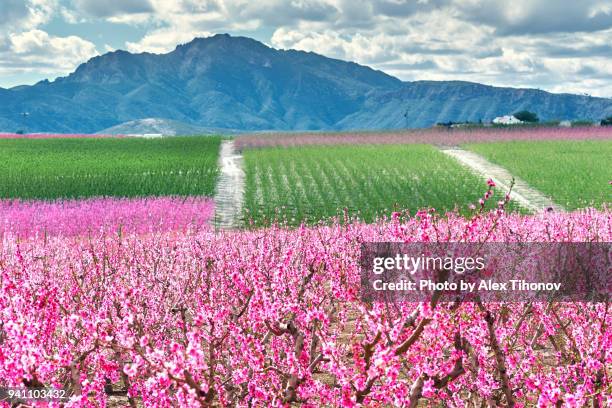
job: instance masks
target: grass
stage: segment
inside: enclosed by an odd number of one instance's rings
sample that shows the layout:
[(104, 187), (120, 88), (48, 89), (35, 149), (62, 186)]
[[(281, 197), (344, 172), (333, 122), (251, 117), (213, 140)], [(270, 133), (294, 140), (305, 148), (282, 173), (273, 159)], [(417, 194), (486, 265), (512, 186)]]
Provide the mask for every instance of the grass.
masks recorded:
[(515, 175), (550, 197), (557, 203), (569, 210), (592, 206), (600, 208), (605, 204), (612, 205), (612, 187), (609, 183), (612, 179), (612, 140), (606, 141), (542, 141), (469, 144), (465, 147), (506, 168)]
[(100, 196), (117, 196), (126, 197), (176, 195), (180, 196), (197, 195), (211, 196), (214, 192), (218, 173), (217, 161), (221, 137), (174, 137), (157, 139), (117, 138), (57, 139), (10, 139), (0, 140), (0, 198), (42, 199), (77, 198)]
[(246, 173), (245, 218), (252, 220), (255, 225), (262, 225), (275, 218), (285, 219), (292, 226), (303, 220), (310, 223), (342, 214), (344, 208), (348, 208), (349, 213), (369, 222), (396, 209), (408, 209), (413, 213), (421, 208), (432, 207), (439, 211), (458, 209), (466, 213), (469, 203), (476, 203), (486, 189), (485, 182), (432, 146), (431, 145), (384, 145), (336, 146), (248, 149), (243, 152)]

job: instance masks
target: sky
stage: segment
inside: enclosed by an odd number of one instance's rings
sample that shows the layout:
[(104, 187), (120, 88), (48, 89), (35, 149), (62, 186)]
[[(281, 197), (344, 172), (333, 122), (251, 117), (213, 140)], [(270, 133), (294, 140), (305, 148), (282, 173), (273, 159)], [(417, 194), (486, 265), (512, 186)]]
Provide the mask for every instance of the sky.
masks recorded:
[(66, 75), (91, 57), (118, 49), (139, 52), (165, 53), (194, 38), (223, 33), (252, 37), (274, 48), (312, 51), (331, 57), (354, 61), (386, 72), (403, 80), (465, 80), (501, 86), (538, 88), (553, 92), (565, 92), (612, 97), (612, 0), (379, 0), (52, 0), (0, 0), (0, 86), (5, 88)]

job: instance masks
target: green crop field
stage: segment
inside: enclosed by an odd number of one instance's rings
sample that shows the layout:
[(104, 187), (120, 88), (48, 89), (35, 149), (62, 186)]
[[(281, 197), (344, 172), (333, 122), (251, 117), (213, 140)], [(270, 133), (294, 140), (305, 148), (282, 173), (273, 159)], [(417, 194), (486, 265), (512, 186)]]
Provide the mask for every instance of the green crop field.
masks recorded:
[(527, 142), (506, 142), (475, 144), (469, 144), (464, 147), (482, 155), (492, 162), (501, 165), (515, 175), (550, 197), (557, 203), (569, 210), (591, 206), (602, 208), (603, 203), (612, 204), (612, 187), (609, 183), (612, 179), (612, 141), (531, 141)]
[(213, 195), (219, 170), (217, 165), (220, 137), (174, 137), (157, 139), (115, 138), (50, 139), (0, 139), (0, 198), (47, 199), (101, 196), (121, 196), (125, 197), (171, 195)]
[(407, 209), (413, 212), (421, 208), (432, 207), (439, 211), (458, 209), (465, 212), (470, 203), (476, 203), (486, 189), (486, 183), (432, 146), (424, 145), (361, 145), (357, 146), (322, 146), (316, 147), (247, 149), (243, 152), (246, 172), (245, 219), (253, 221), (255, 225), (265, 224), (271, 219), (280, 218), (293, 225), (303, 220), (311, 222), (342, 214), (343, 208), (347, 208), (351, 215), (356, 215), (368, 222), (395, 209)]

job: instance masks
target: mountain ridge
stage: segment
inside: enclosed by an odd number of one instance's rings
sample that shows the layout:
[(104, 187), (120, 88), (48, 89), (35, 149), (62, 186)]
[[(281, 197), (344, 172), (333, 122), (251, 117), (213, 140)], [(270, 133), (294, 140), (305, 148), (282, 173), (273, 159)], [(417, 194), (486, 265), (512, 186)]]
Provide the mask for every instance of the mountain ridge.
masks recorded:
[(386, 129), (413, 127), (426, 127), (441, 121), (489, 120), (497, 116), (523, 109), (535, 110), (542, 119), (599, 119), (612, 113), (612, 99), (568, 94), (556, 94), (528, 88), (505, 88), (463, 81), (422, 81), (404, 82), (381, 71), (362, 65), (304, 51), (275, 49), (248, 37), (233, 37), (226, 34), (218, 34), (212, 37), (197, 38), (165, 54), (135, 53), (119, 50), (94, 57), (80, 65), (70, 74), (52, 81), (44, 80), (32, 85), (0, 90), (0, 131), (14, 130), (91, 133), (132, 121), (153, 118), (175, 121), (202, 128), (231, 129), (250, 131), (273, 130), (319, 130)]

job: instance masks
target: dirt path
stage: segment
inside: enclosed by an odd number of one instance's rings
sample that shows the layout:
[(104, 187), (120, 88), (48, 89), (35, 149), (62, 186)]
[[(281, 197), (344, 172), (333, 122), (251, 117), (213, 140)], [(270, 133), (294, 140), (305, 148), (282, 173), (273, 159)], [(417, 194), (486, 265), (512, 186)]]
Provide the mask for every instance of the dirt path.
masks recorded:
[[(458, 147), (441, 147), (442, 152), (454, 158), (464, 165), (468, 167), (473, 171), (485, 178), (491, 178), (501, 190), (508, 191), (513, 177), (511, 173), (502, 167), (490, 162), (483, 157), (473, 152), (464, 150)], [(526, 182), (514, 176), (515, 182), (512, 194), (512, 200), (516, 202), (521, 206), (530, 211), (535, 212), (545, 211), (551, 209), (558, 211), (565, 211), (562, 207), (556, 204), (549, 198), (537, 190), (528, 185)]]
[(217, 186), (217, 190), (214, 198), (215, 208), (214, 227), (220, 229), (232, 229), (240, 226), (242, 222), (242, 211), (245, 180), (245, 174), (242, 167), (242, 155), (235, 150), (234, 140), (225, 140), (221, 143), (219, 159), (220, 175)]

